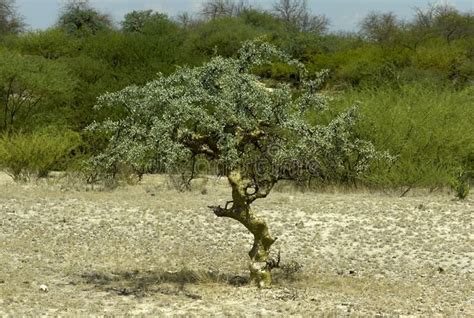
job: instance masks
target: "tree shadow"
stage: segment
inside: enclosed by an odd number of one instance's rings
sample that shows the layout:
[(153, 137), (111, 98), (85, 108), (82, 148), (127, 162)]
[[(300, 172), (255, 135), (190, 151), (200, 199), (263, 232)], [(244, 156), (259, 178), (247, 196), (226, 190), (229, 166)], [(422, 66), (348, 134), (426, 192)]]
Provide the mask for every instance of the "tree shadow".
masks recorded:
[(185, 286), (190, 284), (213, 283), (229, 285), (238, 287), (249, 284), (249, 277), (209, 270), (205, 271), (182, 269), (178, 271), (141, 271), (137, 270), (118, 272), (87, 272), (80, 275), (82, 283), (89, 284), (100, 290), (114, 293), (118, 295), (127, 296), (145, 297), (158, 293), (183, 296), (193, 299), (202, 299), (200, 295), (186, 291)]

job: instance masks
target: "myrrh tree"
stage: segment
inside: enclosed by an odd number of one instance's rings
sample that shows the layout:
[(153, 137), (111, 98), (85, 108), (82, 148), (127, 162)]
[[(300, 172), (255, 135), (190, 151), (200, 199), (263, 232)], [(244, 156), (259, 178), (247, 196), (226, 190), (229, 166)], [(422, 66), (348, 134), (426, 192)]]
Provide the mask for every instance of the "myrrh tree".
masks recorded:
[[(325, 111), (329, 99), (319, 92), (324, 76), (324, 72), (309, 80), (304, 66), (265, 42), (259, 40), (244, 43), (236, 58), (216, 57), (202, 66), (193, 68), (182, 67), (168, 77), (162, 76), (142, 87), (132, 86), (115, 93), (109, 93), (99, 98), (97, 108), (112, 107), (125, 114), (119, 119), (112, 119), (91, 125), (91, 130), (109, 137), (109, 147), (91, 161), (95, 166), (109, 171), (119, 163), (128, 165), (143, 171), (160, 165), (170, 172), (175, 172), (186, 167), (192, 167), (195, 160), (201, 159), (220, 167), (219, 171), (228, 178), (231, 189), (232, 199), (223, 205), (209, 206), (216, 216), (235, 219), (254, 235), (254, 243), (249, 253), (251, 278), (261, 287), (271, 284), (271, 270), (280, 263), (269, 256), (270, 249), (276, 239), (271, 234), (265, 221), (256, 215), (251, 207), (255, 200), (265, 198), (279, 180), (302, 180), (308, 178), (329, 178), (349, 169), (356, 174), (368, 169), (371, 161), (380, 156), (371, 143), (357, 138), (354, 132), (354, 125), (357, 119), (357, 112), (355, 106), (337, 116), (327, 125), (312, 125), (306, 120), (308, 112)], [(270, 90), (252, 72), (252, 68), (275, 60), (281, 60), (295, 67), (299, 73), (298, 84), (281, 83)]]

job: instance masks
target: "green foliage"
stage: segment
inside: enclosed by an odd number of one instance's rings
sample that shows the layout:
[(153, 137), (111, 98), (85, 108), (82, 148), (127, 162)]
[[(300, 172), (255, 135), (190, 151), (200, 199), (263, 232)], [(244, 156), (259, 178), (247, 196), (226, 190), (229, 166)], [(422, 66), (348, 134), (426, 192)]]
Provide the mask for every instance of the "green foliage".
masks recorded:
[[(310, 126), (305, 119), (305, 114), (310, 109), (321, 111), (326, 108), (327, 97), (318, 93), (322, 80), (323, 73), (315, 81), (305, 80), (306, 72), (302, 64), (287, 57), (273, 46), (258, 42), (247, 42), (240, 51), (237, 59), (216, 57), (201, 67), (181, 69), (167, 77), (163, 76), (141, 87), (131, 86), (119, 92), (104, 95), (99, 99), (98, 108), (117, 108), (126, 111), (126, 116), (122, 119), (105, 121), (91, 126), (92, 131), (106, 134), (110, 141), (106, 150), (95, 157), (91, 163), (99, 170), (115, 173), (120, 165), (124, 164), (131, 167), (136, 171), (148, 171), (162, 167), (169, 172), (182, 172), (187, 166), (194, 167), (194, 159), (202, 157), (212, 162), (228, 173), (235, 170), (252, 180), (257, 189), (261, 183), (276, 183), (279, 179), (322, 178), (334, 180), (344, 173), (342, 178), (346, 178), (349, 169), (352, 179), (368, 168), (372, 160), (380, 157), (371, 144), (355, 137), (353, 128), (358, 116), (354, 108), (336, 116), (327, 126)], [(294, 95), (288, 84), (280, 83), (275, 89), (268, 89), (250, 71), (253, 67), (269, 63), (276, 58), (297, 68), (301, 79), (298, 95)]]
[(372, 44), (366, 44), (361, 46), (350, 48), (336, 52), (323, 53), (319, 55), (315, 55), (310, 62), (310, 67), (315, 69), (326, 68), (332, 70), (332, 83), (343, 86), (355, 87), (362, 86), (377, 86), (389, 83), (397, 83), (400, 76), (401, 70), (410, 65), (409, 55), (407, 51), (403, 49), (397, 51), (387, 50), (380, 46)]
[(73, 151), (81, 145), (81, 138), (79, 134), (69, 130), (54, 128), (49, 128), (31, 133), (25, 133), (3, 134), (0, 138), (0, 168), (4, 170), (17, 181), (23, 181), (28, 180), (31, 176), (42, 177), (46, 177), (51, 170), (55, 169), (63, 169), (71, 159)]
[(463, 41), (455, 42), (449, 44), (444, 42), (440, 39), (434, 39), (424, 45), (419, 47), (416, 52), (411, 58), (413, 67), (420, 70), (431, 71), (439, 79), (457, 84), (465, 84), (474, 78), (474, 61), (469, 50), (469, 44)]
[(179, 62), (180, 53), (172, 54), (169, 52), (178, 50), (181, 43), (180, 35), (174, 32), (163, 34), (154, 33), (151, 35), (136, 33), (121, 33), (114, 31), (110, 32), (104, 32), (89, 39), (83, 46), (83, 54), (106, 65), (112, 71), (115, 81), (122, 87), (132, 84), (140, 84), (150, 80), (157, 72), (170, 73), (174, 68), (174, 64)]
[[(362, 21), (359, 33), (315, 33), (306, 28), (309, 16), (302, 1), (278, 1), (303, 10), (277, 14), (249, 7), (245, 2), (209, 1), (208, 8), (219, 10), (210, 12), (209, 21), (192, 19), (184, 13), (180, 18), (181, 24), (163, 14), (148, 10), (131, 12), (125, 16), (120, 30), (112, 27), (108, 18), (83, 0), (68, 1), (61, 13), (57, 25), (47, 30), (18, 33), (22, 26), (12, 0), (0, 0), (0, 132), (16, 131), (31, 132), (50, 124), (67, 126), (79, 132), (93, 121), (118, 120), (126, 116), (126, 108), (106, 107), (97, 112), (91, 111), (98, 96), (123, 89), (131, 85), (144, 85), (156, 78), (157, 72), (168, 76), (182, 65), (201, 66), (217, 55), (236, 58), (243, 41), (263, 38), (304, 64), (308, 72), (307, 80), (324, 69), (330, 69), (329, 77), (323, 88), (329, 91), (344, 89), (344, 105), (360, 100), (363, 119), (354, 129), (359, 137), (372, 140), (378, 149), (388, 149), (399, 158), (393, 165), (380, 163), (366, 176), (371, 183), (383, 186), (425, 186), (433, 188), (452, 184), (454, 188), (460, 171), (468, 175), (467, 184), (471, 183), (473, 141), (469, 138), (472, 114), (468, 96), (474, 79), (474, 40), (472, 12), (461, 12), (450, 6), (434, 5), (415, 10), (413, 18), (403, 21), (391, 13), (370, 14)], [(268, 86), (279, 89), (279, 82), (289, 83), (292, 99), (301, 95), (300, 67), (275, 59), (253, 68), (251, 73), (261, 78)], [(96, 131), (87, 135), (85, 149), (90, 154), (101, 152), (106, 146), (106, 136)], [(327, 124), (339, 114), (331, 111), (307, 115), (313, 123)], [(346, 161), (346, 166), (338, 172), (333, 181), (344, 182), (355, 177), (350, 172), (354, 167)], [(117, 171), (134, 171), (134, 167), (122, 166)], [(149, 168), (140, 167), (139, 171), (162, 171)], [(321, 173), (320, 179), (330, 178), (331, 174)], [(282, 14), (294, 15), (286, 21)]]
[[(173, 33), (162, 35), (147, 35), (137, 32), (124, 34), (116, 31), (107, 31), (88, 38), (82, 44), (81, 54), (64, 60), (81, 84), (76, 93), (75, 107), (72, 113), (74, 125), (80, 129), (88, 125), (96, 115), (91, 111), (97, 97), (108, 91), (116, 91), (133, 84), (143, 84), (152, 79), (160, 72), (166, 74), (170, 73), (176, 68), (176, 64), (181, 64), (179, 52), (175, 54), (169, 53), (179, 51), (181, 41), (179, 34)], [(113, 114), (107, 113), (103, 116), (113, 116)]]
[(447, 43), (460, 39), (474, 36), (474, 14), (470, 12), (463, 13), (458, 11), (455, 7), (446, 4), (444, 5), (429, 5), (426, 10), (417, 10), (416, 18), (414, 22), (415, 27), (422, 30), (425, 34), (430, 33), (438, 37), (445, 39)]
[(34, 31), (23, 34), (20, 36), (10, 40), (7, 45), (25, 55), (34, 55), (43, 57), (47, 59), (57, 59), (63, 57), (77, 56), (79, 54), (80, 42), (76, 39), (69, 36), (62, 30), (58, 28), (51, 28), (43, 31)]
[(375, 147), (379, 149), (386, 149), (396, 158), (392, 164), (381, 164), (369, 172), (366, 177), (369, 182), (380, 186), (393, 187), (428, 187), (433, 188), (450, 185), (454, 177), (460, 171), (469, 170), (469, 159), (474, 155), (474, 126), (471, 121), (474, 116), (474, 109), (472, 105), (472, 88), (456, 91), (448, 87), (441, 87), (424, 83), (404, 85), (397, 89), (389, 86), (375, 89), (367, 88), (360, 91), (352, 90), (344, 94), (340, 102), (341, 106), (357, 100), (361, 103), (361, 114), (365, 119), (358, 124), (359, 135), (372, 141)]
[(159, 13), (153, 13), (153, 10), (148, 10), (138, 11), (134, 11), (130, 12), (125, 15), (124, 19), (121, 23), (122, 27), (122, 31), (127, 32), (142, 32), (145, 25), (148, 22), (156, 15)]
[(240, 20), (241, 18), (245, 24), (254, 28), (267, 31), (278, 35), (283, 34), (287, 32), (287, 27), (285, 23), (281, 20), (277, 18), (273, 15), (267, 12), (253, 9), (249, 9), (251, 10), (246, 10), (242, 12), (239, 16)]
[(233, 56), (241, 46), (243, 41), (253, 39), (264, 34), (261, 30), (252, 27), (248, 25), (240, 18), (225, 17), (212, 20), (204, 24), (197, 26), (190, 35), (186, 44), (189, 50), (189, 54), (207, 58), (217, 55), (228, 57)]
[(143, 33), (148, 35), (152, 37), (161, 37), (173, 34), (174, 32), (178, 32), (179, 30), (177, 23), (173, 21), (165, 14), (154, 12), (151, 10), (147, 10), (145, 11), (133, 11), (130, 13), (126, 14), (124, 20), (121, 22), (122, 26), (122, 31), (126, 33), (134, 32)]
[[(13, 131), (14, 129), (23, 128), (27, 129), (33, 123), (43, 123), (52, 119), (47, 115), (41, 118), (40, 113), (52, 112), (65, 105), (71, 97), (71, 93), (75, 86), (75, 82), (71, 77), (69, 72), (63, 63), (47, 60), (41, 57), (35, 56), (26, 56), (11, 52), (0, 52), (0, 131)], [(58, 114), (51, 113), (56, 120)]]

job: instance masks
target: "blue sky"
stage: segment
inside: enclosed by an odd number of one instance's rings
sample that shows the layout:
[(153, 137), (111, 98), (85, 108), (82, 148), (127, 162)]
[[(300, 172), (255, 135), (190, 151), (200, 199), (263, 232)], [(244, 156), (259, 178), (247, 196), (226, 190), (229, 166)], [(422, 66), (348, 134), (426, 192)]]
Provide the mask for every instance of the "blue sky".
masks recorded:
[[(314, 13), (324, 14), (330, 18), (332, 30), (340, 30), (351, 31), (356, 29), (359, 21), (370, 11), (391, 11), (403, 18), (410, 18), (415, 7), (426, 7), (428, 3), (448, 3), (463, 11), (474, 11), (474, 0), (446, 0), (440, 1), (430, 0), (308, 0), (309, 6)], [(197, 13), (203, 0), (90, 0), (91, 5), (102, 12), (110, 14), (116, 22), (120, 21), (125, 13), (135, 10), (151, 9), (167, 13), (172, 16), (182, 12)], [(16, 0), (19, 13), (25, 18), (25, 22), (33, 29), (44, 29), (54, 24), (64, 0)], [(249, 4), (266, 9), (270, 9), (275, 0), (249, 0)]]

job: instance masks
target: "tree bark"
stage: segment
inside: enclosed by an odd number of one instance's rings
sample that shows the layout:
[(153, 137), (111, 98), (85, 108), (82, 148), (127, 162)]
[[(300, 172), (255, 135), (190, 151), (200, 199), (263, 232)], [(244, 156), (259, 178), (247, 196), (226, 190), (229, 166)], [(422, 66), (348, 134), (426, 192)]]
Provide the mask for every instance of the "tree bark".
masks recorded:
[[(239, 171), (233, 171), (228, 174), (228, 179), (232, 189), (232, 196), (233, 200), (227, 203), (225, 207), (216, 206), (211, 207), (217, 217), (228, 217), (236, 220), (245, 226), (254, 237), (254, 242), (252, 248), (248, 253), (250, 258), (249, 268), (251, 281), (253, 281), (260, 287), (268, 287), (271, 283), (271, 272), (272, 268), (269, 256), (269, 250), (276, 239), (271, 236), (266, 222), (262, 219), (256, 216), (250, 206), (252, 194), (246, 193), (251, 185), (250, 181), (243, 178)], [(228, 207), (229, 203), (233, 206)]]

